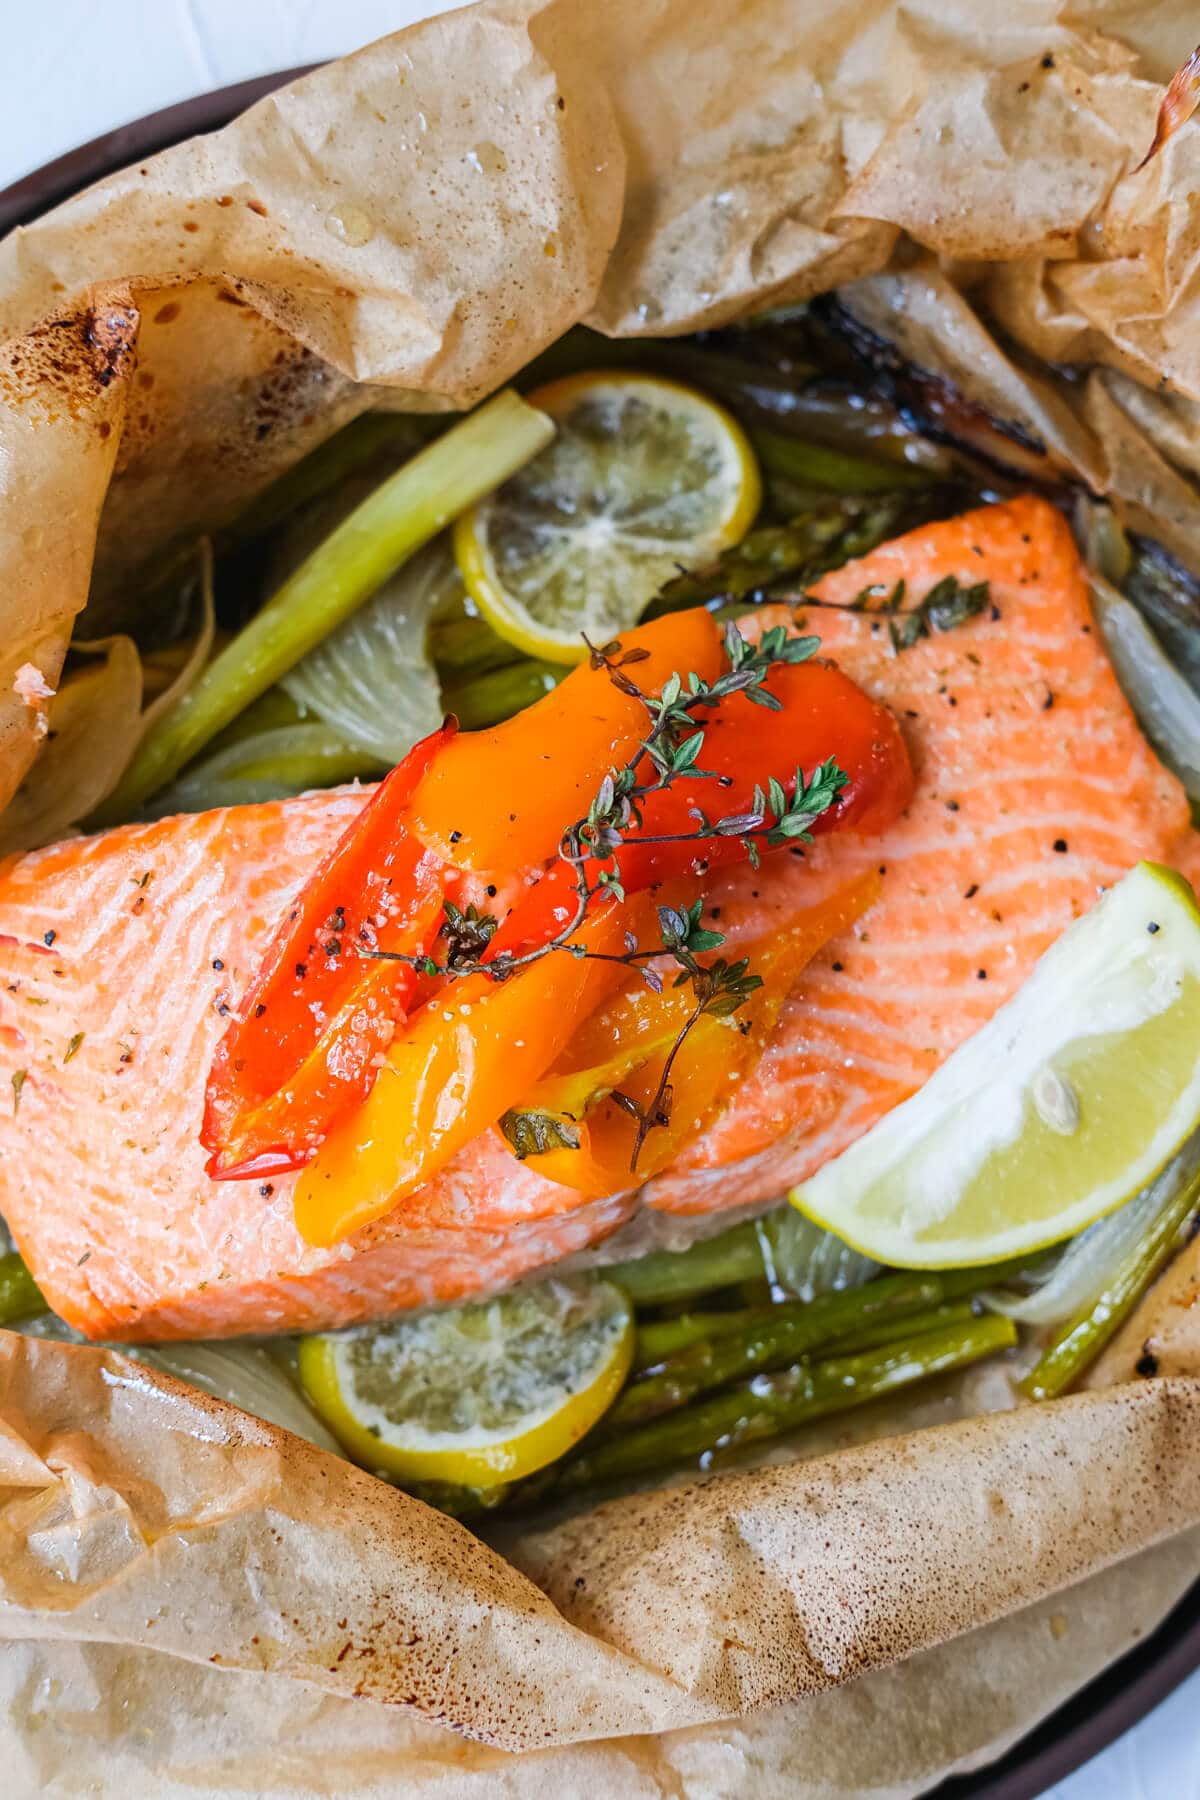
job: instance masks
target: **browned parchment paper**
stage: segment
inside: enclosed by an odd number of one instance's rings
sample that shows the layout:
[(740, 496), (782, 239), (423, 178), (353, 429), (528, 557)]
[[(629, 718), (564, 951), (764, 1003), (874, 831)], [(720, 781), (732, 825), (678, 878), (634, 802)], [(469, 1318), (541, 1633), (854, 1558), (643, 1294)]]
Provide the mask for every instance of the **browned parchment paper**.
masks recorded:
[[(816, 1695), (979, 1624), (1027, 1610), (1099, 1569), (1200, 1524), (1197, 1458), (1200, 1382), (1150, 1382), (1065, 1401), (1046, 1410), (994, 1412), (793, 1464), (624, 1500), (515, 1541), (516, 1557), (532, 1580), (457, 1525), (339, 1460), (116, 1354), (0, 1333), (0, 1630), (22, 1667), (43, 1669), (40, 1706), (63, 1733), (56, 1670), (106, 1665), (117, 1648), (151, 1659), (177, 1738), (196, 1709), (191, 1666), (267, 1678), (273, 1706), (312, 1709), (311, 1690), (401, 1710), (400, 1743), (433, 1741), (427, 1728), (449, 1724), (502, 1750), (524, 1752), (682, 1729)], [(101, 1719), (126, 1697), (124, 1663), (114, 1693), (96, 1695)], [(481, 1770), (495, 1758), (457, 1754)], [(27, 1738), (19, 1712), (8, 1728)]]
[[(1121, 0), (1035, 1), (1002, 18), (968, 0), (829, 6), (822, 0), (494, 0), (385, 40), (263, 102), (233, 126), (111, 179), (0, 246), (0, 653), (0, 802), (36, 755), (71, 624), (90, 591), (89, 635), (116, 628), (129, 585), (177, 542), (219, 525), (255, 490), (365, 405), (438, 408), (474, 401), (580, 318), (619, 334), (678, 332), (840, 285), (857, 314), (1028, 430), (1186, 560), (1195, 561), (1200, 405), (1196, 284), (1199, 129), (1187, 127), (1140, 173), (1163, 83), (1195, 35), (1188, 9)], [(1001, 1371), (979, 1372), (826, 1439), (819, 1463), (773, 1452), (769, 1468), (698, 1490), (683, 1486), (505, 1539), (507, 1558), (365, 1476), (103, 1353), (4, 1337), (0, 1364), (0, 1751), (20, 1793), (456, 1794), (911, 1795), (957, 1764), (991, 1755), (1158, 1619), (1200, 1569), (1198, 1338), (1183, 1325), (1195, 1258), (1171, 1270), (1110, 1354), (1103, 1378), (1128, 1384), (1018, 1415)], [(1151, 1339), (1173, 1381), (1130, 1380)], [(1045, 363), (1087, 362), (1087, 379), (1064, 385)]]

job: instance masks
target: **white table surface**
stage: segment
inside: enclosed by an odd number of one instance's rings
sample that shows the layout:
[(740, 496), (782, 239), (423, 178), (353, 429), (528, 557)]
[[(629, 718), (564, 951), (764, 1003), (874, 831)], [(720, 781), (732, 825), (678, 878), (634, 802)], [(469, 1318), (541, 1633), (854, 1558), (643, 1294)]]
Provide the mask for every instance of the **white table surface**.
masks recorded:
[[(27, 0), (0, 0), (5, 45), (0, 64), (0, 186), (104, 131), (177, 100), (262, 73), (330, 58), (425, 16), (450, 9), (444, 0), (57, 0), (30, 5)], [(1043, 1800), (1200, 1800), (1200, 1673), (1123, 1739), (1045, 1796)]]

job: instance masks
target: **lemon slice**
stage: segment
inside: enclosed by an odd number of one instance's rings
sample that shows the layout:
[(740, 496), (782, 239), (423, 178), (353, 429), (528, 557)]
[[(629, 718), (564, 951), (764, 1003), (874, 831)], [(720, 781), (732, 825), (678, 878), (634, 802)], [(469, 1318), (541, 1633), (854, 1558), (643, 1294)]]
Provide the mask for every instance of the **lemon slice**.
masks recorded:
[(685, 566), (708, 559), (746, 534), (761, 503), (761, 483), (753, 452), (741, 427), (724, 409), (686, 386), (661, 378), (622, 371), (580, 374), (550, 384), (529, 396), (530, 403), (551, 416), (559, 429), (553, 442), (502, 487), (457, 520), (454, 549), (467, 589), (496, 633), (531, 656), (572, 664), (587, 655), (581, 634), (600, 644), (634, 623), (663, 583)]
[(629, 1301), (609, 1283), (553, 1280), (482, 1302), (402, 1318), (371, 1327), (302, 1338), (298, 1348), (299, 1378), (314, 1408), (355, 1461), (403, 1481), (446, 1482), (479, 1489), (520, 1478), (560, 1458), (591, 1428), (616, 1397), (631, 1364), (634, 1330)]
[(1200, 1123), (1200, 909), (1184, 878), (1156, 864), (1141, 863), (1050, 948), (1016, 996), (952, 1055), (922, 1088), (789, 1197), (802, 1212), (874, 1259), (902, 1267), (931, 1268), (980, 1264), (1027, 1252), (1073, 1235), (1142, 1190)]

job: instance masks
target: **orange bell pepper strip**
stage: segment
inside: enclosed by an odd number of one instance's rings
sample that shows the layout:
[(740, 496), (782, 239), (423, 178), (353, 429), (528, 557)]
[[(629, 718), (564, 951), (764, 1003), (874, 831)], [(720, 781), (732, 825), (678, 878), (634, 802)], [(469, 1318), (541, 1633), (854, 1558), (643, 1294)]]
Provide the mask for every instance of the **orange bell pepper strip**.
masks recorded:
[(638, 1149), (636, 1117), (610, 1097), (616, 1089), (644, 1111), (654, 1104), (670, 1054), (697, 1003), (690, 983), (655, 993), (641, 981), (623, 988), (585, 1021), (554, 1068), (509, 1112), (502, 1131), (511, 1150), (515, 1136), (531, 1141), (537, 1132), (559, 1125), (578, 1140), (578, 1148), (556, 1147), (521, 1158), (548, 1179), (596, 1199), (631, 1190), (669, 1166), (687, 1143), (694, 1141), (732, 1100), (739, 1084), (766, 1048), (788, 995), (815, 953), (859, 918), (879, 896), (879, 874), (870, 871), (794, 918), (785, 928), (738, 950), (763, 983), (736, 1012), (726, 1016), (706, 1015), (691, 1027), (669, 1071), (669, 1097), (662, 1120), (651, 1127)]
[(594, 1009), (628, 973), (621, 962), (598, 960), (621, 952), (626, 932), (646, 931), (655, 914), (649, 895), (620, 904), (606, 897), (595, 902), (574, 941), (597, 955), (595, 960), (561, 952), (548, 954), (501, 982), (479, 972), (451, 982), (417, 1011), (387, 1051), (379, 1078), (363, 1105), (331, 1130), (313, 1162), (303, 1171), (294, 1194), (294, 1214), (299, 1234), (311, 1245), (328, 1246), (391, 1210), (491, 1125), (564, 1049), (579, 1017)]
[(381, 949), (416, 954), (426, 950), (442, 924), (442, 863), (397, 823), (397, 815), (437, 753), (453, 737), (453, 727), (444, 727), (422, 741), (388, 777), (323, 861), (278, 930), (215, 1055), (207, 1084), (201, 1140), (211, 1153), (207, 1172), (215, 1179), (245, 1179), (294, 1169), (310, 1159), (335, 1116), (364, 1099), (374, 1077), (373, 1060), (388, 1044), (411, 999), (416, 977), (404, 963), (368, 960), (359, 951)]
[[(409, 828), (448, 862), (472, 871), (488, 873), (543, 863), (556, 854), (562, 832), (587, 811), (605, 770), (625, 764), (646, 732), (646, 715), (642, 703), (615, 687), (606, 669), (582, 664), (546, 696), (511, 719), (491, 729), (461, 734), (441, 751), (415, 792), (410, 809)], [(621, 633), (622, 655), (632, 659), (630, 672), (645, 693), (658, 692), (674, 672), (713, 681), (725, 664), (720, 632), (708, 612), (694, 608)]]

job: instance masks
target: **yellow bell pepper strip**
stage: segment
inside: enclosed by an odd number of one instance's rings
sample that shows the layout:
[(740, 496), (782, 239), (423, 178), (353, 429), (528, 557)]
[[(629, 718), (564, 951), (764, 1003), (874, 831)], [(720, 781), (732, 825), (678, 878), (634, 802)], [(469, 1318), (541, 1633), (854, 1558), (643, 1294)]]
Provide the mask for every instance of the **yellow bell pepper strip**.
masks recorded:
[[(655, 1105), (669, 1056), (697, 1004), (690, 984), (656, 993), (641, 982), (625, 987), (586, 1018), (555, 1067), (507, 1114), (500, 1128), (511, 1150), (548, 1179), (597, 1199), (632, 1189), (669, 1165), (719, 1114), (767, 1045), (785, 1000), (814, 954), (863, 914), (879, 895), (880, 876), (870, 871), (795, 918), (786, 928), (741, 949), (763, 983), (733, 1015), (705, 1015), (692, 1025), (669, 1072), (669, 1090), (661, 1121), (648, 1130), (632, 1167), (639, 1132), (636, 1116)], [(543, 1151), (528, 1149), (540, 1136), (559, 1143)], [(616, 1090), (633, 1103), (633, 1111), (610, 1097)]]
[(303, 1239), (318, 1247), (332, 1244), (391, 1210), (453, 1158), (464, 1145), (487, 1129), (565, 1048), (577, 1018), (594, 1009), (628, 973), (625, 964), (598, 959), (621, 954), (627, 932), (645, 932), (655, 916), (651, 896), (641, 894), (620, 905), (606, 896), (595, 903), (573, 941), (596, 955), (582, 958), (566, 952), (551, 953), (500, 982), (483, 973), (468, 975), (443, 988), (409, 1019), (406, 1030), (392, 1042), (371, 1094), (356, 1111), (333, 1127), (312, 1163), (303, 1171), (294, 1194), (295, 1223)]

